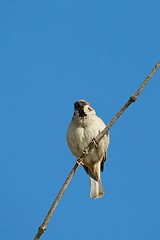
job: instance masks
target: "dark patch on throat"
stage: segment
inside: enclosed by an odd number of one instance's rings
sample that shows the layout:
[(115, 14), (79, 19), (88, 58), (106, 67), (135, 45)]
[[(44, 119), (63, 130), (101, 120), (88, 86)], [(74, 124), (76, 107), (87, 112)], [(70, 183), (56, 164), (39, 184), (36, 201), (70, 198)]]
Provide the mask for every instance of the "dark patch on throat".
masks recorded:
[(84, 109), (78, 109), (79, 117), (85, 118), (84, 117), (88, 115), (84, 112)]

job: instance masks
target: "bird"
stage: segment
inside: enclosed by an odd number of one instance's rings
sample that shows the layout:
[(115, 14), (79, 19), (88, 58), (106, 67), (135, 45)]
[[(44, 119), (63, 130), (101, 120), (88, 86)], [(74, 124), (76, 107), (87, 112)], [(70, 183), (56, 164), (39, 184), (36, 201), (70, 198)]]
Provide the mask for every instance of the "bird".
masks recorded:
[(110, 139), (108, 133), (104, 135), (104, 137), (97, 143), (95, 142), (95, 138), (106, 126), (102, 119), (96, 115), (96, 111), (94, 109), (90, 104), (90, 103), (85, 100), (79, 100), (74, 103), (74, 113), (68, 128), (67, 135), (66, 137), (68, 145), (73, 155), (74, 155), (78, 158), (80, 158), (84, 152), (85, 149), (89, 144), (92, 140), (95, 143), (93, 147), (89, 152), (87, 156), (83, 160), (82, 166), (83, 164), (84, 169), (90, 178), (90, 197), (93, 199), (100, 198), (104, 196), (104, 191), (101, 179), (101, 174), (100, 176), (101, 170), (103, 173), (104, 168), (104, 164), (106, 160), (108, 147)]

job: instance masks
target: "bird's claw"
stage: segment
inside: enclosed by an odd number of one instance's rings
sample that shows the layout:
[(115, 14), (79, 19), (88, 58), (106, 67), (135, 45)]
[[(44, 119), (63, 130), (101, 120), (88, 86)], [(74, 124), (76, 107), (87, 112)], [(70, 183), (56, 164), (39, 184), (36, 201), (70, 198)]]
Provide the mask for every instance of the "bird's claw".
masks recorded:
[(92, 140), (92, 144), (97, 148), (98, 148), (98, 143), (94, 137)]
[(82, 161), (79, 157), (76, 161), (76, 163), (80, 166), (84, 166), (83, 159)]

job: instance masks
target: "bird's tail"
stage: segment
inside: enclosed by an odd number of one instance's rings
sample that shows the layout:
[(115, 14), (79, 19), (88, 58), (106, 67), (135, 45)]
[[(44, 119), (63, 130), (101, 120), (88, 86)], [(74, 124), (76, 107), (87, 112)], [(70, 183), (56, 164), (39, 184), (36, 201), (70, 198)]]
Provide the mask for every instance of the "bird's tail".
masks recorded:
[(104, 193), (103, 187), (102, 184), (101, 179), (97, 180), (99, 181), (94, 180), (91, 176), (90, 178), (90, 197), (94, 199), (96, 198), (100, 198), (103, 197)]

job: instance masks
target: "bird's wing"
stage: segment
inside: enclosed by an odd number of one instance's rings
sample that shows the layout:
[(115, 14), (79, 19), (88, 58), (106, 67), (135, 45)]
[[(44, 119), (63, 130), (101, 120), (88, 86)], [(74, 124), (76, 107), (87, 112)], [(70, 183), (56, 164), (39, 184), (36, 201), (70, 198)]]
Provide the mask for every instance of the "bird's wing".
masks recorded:
[(106, 160), (106, 153), (105, 151), (103, 158), (101, 162), (101, 170), (103, 173), (104, 169), (104, 165)]

